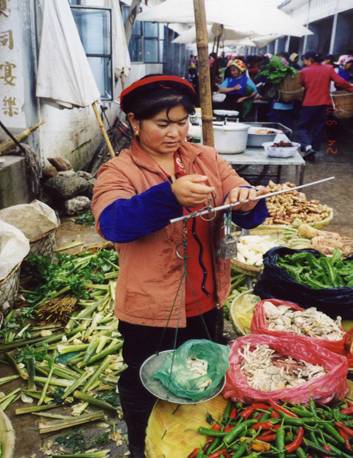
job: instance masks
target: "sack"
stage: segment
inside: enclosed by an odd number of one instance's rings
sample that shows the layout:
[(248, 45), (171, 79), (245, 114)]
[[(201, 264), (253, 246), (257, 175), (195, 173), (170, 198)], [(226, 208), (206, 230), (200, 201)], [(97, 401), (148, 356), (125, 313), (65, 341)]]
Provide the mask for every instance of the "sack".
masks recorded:
[[(343, 399), (348, 391), (348, 387), (346, 379), (348, 370), (347, 359), (324, 348), (320, 345), (305, 337), (299, 336), (290, 336), (276, 337), (264, 335), (252, 335), (239, 338), (232, 345), (230, 357), (230, 367), (227, 372), (225, 389), (223, 394), (225, 398), (247, 402), (260, 401), (284, 401), (294, 403), (306, 403), (313, 399), (328, 404), (333, 398)], [(254, 345), (265, 344), (280, 354), (323, 367), (327, 371), (324, 376), (317, 377), (297, 387), (281, 389), (269, 392), (260, 391), (251, 387), (248, 383), (247, 379), (240, 369), (241, 361), (239, 350), (246, 344)]]
[[(170, 392), (179, 397), (190, 399), (193, 401), (199, 401), (208, 397), (212, 396), (220, 385), (224, 377), (228, 367), (229, 348), (225, 346), (206, 340), (195, 340), (187, 341), (174, 351), (174, 360), (172, 354), (169, 354), (162, 366), (155, 374), (154, 378), (160, 381)], [(207, 361), (207, 375), (198, 375), (190, 371), (187, 362), (191, 358)], [(201, 386), (210, 379), (212, 381), (206, 389), (202, 389)]]
[[(258, 334), (269, 335), (277, 337), (297, 336), (297, 334), (293, 332), (277, 331), (268, 329), (264, 305), (265, 302), (271, 302), (274, 306), (285, 305), (296, 311), (303, 311), (304, 309), (296, 304), (291, 302), (275, 299), (268, 299), (259, 302), (256, 306), (251, 324), (251, 334)], [(337, 340), (329, 340), (320, 338), (308, 337), (306, 338), (333, 352), (341, 354), (345, 354), (345, 347), (346, 339), (344, 338)]]
[(302, 252), (308, 252), (320, 257), (322, 255), (318, 251), (309, 249), (301, 250), (295, 250), (283, 247), (277, 247), (268, 251), (263, 257), (264, 269), (255, 286), (254, 293), (264, 299), (274, 298), (286, 300), (296, 303), (305, 308), (313, 306), (335, 319), (339, 315), (344, 319), (351, 319), (353, 315), (353, 288), (344, 287), (340, 288), (315, 289), (297, 282), (283, 269), (277, 265), (278, 259), (286, 255)]

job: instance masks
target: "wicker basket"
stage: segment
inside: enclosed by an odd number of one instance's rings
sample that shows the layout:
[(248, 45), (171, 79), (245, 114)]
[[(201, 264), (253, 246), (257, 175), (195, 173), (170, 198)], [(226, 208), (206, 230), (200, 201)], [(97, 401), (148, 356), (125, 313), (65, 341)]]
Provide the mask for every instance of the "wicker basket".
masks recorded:
[(232, 261), (233, 267), (234, 265), (237, 271), (246, 275), (256, 277), (260, 272), (261, 274), (262, 267), (260, 266), (255, 266), (244, 263), (240, 261), (233, 257)]
[(49, 232), (43, 235), (39, 239), (30, 242), (30, 255), (36, 255), (47, 256), (52, 257), (54, 253), (55, 249), (56, 239), (56, 229), (54, 229)]
[(338, 91), (331, 94), (333, 105), (335, 112), (335, 116), (339, 119), (347, 119), (353, 117), (353, 93), (344, 91)]
[(260, 299), (259, 297), (254, 295), (252, 289), (237, 296), (233, 301), (230, 307), (230, 317), (232, 321), (233, 326), (238, 335), (246, 335), (250, 334), (250, 328), (244, 327), (244, 325), (239, 318), (241, 313), (244, 313), (244, 300), (248, 299), (249, 305), (249, 312), (252, 316), (253, 309), (254, 310), (257, 303)]
[(7, 275), (7, 277), (0, 281), (0, 308), (2, 308), (7, 301), (10, 306), (14, 304), (18, 291), (19, 287), (20, 271), (20, 263)]
[(279, 97), (280, 101), (285, 102), (285, 103), (303, 99), (304, 89), (300, 82), (300, 76), (298, 72), (295, 76), (288, 76), (284, 79), (279, 88)]

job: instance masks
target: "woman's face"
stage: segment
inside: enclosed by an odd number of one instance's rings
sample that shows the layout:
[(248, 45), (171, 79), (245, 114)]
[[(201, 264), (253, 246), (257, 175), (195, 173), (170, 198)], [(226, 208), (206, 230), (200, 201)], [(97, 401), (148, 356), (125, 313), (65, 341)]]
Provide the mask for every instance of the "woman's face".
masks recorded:
[(230, 73), (231, 77), (235, 78), (239, 76), (240, 75), (240, 71), (236, 66), (232, 65), (230, 68)]
[(189, 128), (189, 116), (185, 109), (182, 105), (179, 105), (167, 111), (165, 110), (159, 113), (150, 119), (138, 121), (130, 113), (129, 118), (134, 130), (138, 132), (138, 135), (141, 145), (158, 154), (174, 154), (185, 140), (187, 136)]

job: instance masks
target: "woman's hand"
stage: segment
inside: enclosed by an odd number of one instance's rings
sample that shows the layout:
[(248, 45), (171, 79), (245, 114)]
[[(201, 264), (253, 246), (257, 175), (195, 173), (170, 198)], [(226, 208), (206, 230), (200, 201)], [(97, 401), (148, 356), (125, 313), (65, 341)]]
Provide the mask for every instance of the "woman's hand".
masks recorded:
[[(229, 194), (226, 200), (225, 204), (229, 204), (237, 202), (242, 202), (247, 200), (251, 200), (257, 197), (268, 193), (268, 188), (261, 186), (255, 188), (251, 187), (251, 188), (238, 187), (233, 189)], [(234, 207), (234, 211), (248, 212), (254, 209), (258, 202), (259, 201), (254, 201), (250, 202), (247, 202)]]
[(202, 204), (206, 203), (211, 195), (215, 190), (214, 188), (209, 186), (205, 184), (208, 179), (206, 176), (199, 175), (193, 174), (195, 175), (187, 175), (177, 179), (171, 186), (172, 190), (180, 204), (185, 207), (191, 207)]
[(243, 96), (245, 97), (240, 97), (237, 101), (237, 103), (241, 103), (248, 99), (248, 97), (247, 97)]
[(239, 84), (235, 85), (232, 89), (231, 87), (232, 92), (234, 90), (239, 91), (237, 90), (241, 90), (242, 86)]

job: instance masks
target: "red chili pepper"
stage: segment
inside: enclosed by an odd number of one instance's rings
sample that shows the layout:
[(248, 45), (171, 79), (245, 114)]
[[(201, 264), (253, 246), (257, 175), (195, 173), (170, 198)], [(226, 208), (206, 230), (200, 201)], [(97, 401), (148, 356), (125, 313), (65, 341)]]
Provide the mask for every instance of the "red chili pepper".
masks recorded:
[(256, 439), (265, 442), (271, 442), (276, 440), (276, 434), (271, 432), (267, 432), (265, 433), (260, 435), (256, 437)]
[(210, 455), (209, 454), (209, 458), (218, 458), (223, 455), (225, 458), (229, 458), (231, 456), (228, 453), (226, 448), (224, 448)]
[(255, 410), (252, 406), (250, 406), (248, 407), (241, 412), (240, 415), (243, 419), (247, 419), (252, 415)]
[(278, 404), (271, 400), (269, 402), (271, 406), (275, 411), (280, 412), (281, 412), (287, 415), (287, 416), (294, 417), (298, 418), (298, 416), (292, 412), (284, 408)]
[(188, 456), (188, 458), (197, 458), (197, 456), (199, 452), (199, 448), (197, 448), (193, 450)]
[(336, 422), (335, 425), (343, 431), (347, 433), (350, 436), (348, 437), (353, 437), (353, 429), (352, 429), (348, 427), (344, 424), (341, 422)]
[(271, 414), (271, 418), (273, 418), (277, 419), (281, 417), (279, 413), (274, 410)]
[(269, 430), (273, 429), (274, 424), (270, 421), (265, 421), (267, 422), (261, 422), (255, 423), (255, 424), (251, 426), (251, 428), (257, 431), (257, 430), (261, 429), (265, 430)]
[(349, 406), (349, 407), (343, 409), (342, 408), (340, 412), (343, 414), (348, 415), (353, 415), (353, 406)]
[(342, 436), (345, 441), (345, 447), (349, 450), (351, 451), (352, 449), (352, 445), (351, 447), (350, 440), (351, 436), (345, 431), (341, 428), (337, 426), (338, 431), (341, 436)]
[(259, 420), (261, 417), (262, 419), (263, 414), (264, 413), (258, 413), (252, 417), (254, 418), (252, 419)]
[(292, 453), (298, 449), (301, 445), (303, 441), (304, 437), (304, 428), (302, 427), (301, 426), (298, 430), (297, 435), (293, 441), (287, 445), (286, 444), (285, 448), (288, 453)]
[(257, 410), (258, 409), (264, 410), (268, 410), (272, 407), (268, 404), (262, 403), (255, 403), (251, 404), (252, 407)]
[(229, 432), (233, 430), (235, 427), (234, 425), (227, 425), (224, 429), (223, 431), (225, 432)]
[(229, 418), (230, 420), (231, 418), (231, 420), (236, 418), (238, 413), (237, 409), (235, 408), (233, 408), (230, 413)]
[(216, 431), (220, 431), (222, 427), (218, 424), (216, 423), (212, 425), (211, 428), (212, 430)]

